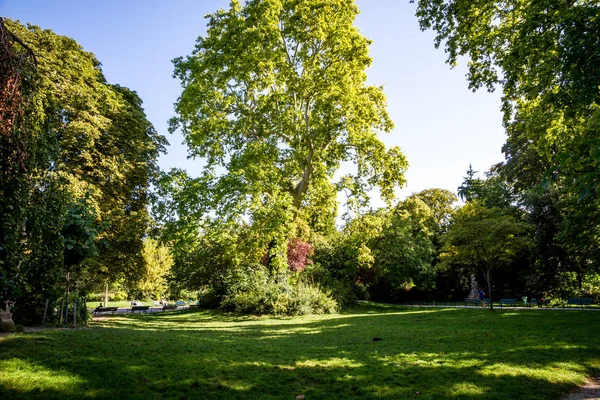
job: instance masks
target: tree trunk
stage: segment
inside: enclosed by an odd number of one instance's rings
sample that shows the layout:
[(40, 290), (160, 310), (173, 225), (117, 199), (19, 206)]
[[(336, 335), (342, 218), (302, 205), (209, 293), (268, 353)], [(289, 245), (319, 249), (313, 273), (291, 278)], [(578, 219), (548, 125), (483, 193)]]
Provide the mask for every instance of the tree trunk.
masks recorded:
[(46, 319), (49, 302), (49, 299), (46, 299), (44, 309), (42, 321), (42, 325), (44, 325), (46, 323)]
[(313, 170), (313, 166), (312, 162), (313, 154), (312, 150), (310, 150), (306, 162), (306, 167), (303, 173), (301, 180), (293, 191), (293, 198), (294, 196), (293, 204), (296, 209), (299, 209), (301, 204), (302, 198), (307, 191), (312, 174)]
[(66, 291), (65, 302), (66, 308), (65, 315), (65, 323), (68, 323), (68, 312), (69, 300), (70, 280), (70, 271), (67, 270), (66, 277)]
[(61, 298), (61, 302), (59, 318), (59, 324), (61, 324), (62, 326), (63, 320), (63, 314), (64, 302), (64, 298)]
[(109, 285), (107, 280), (105, 290), (105, 296), (104, 307), (107, 307), (108, 301), (108, 287)]
[(491, 269), (489, 268), (487, 268), (485, 272), (486, 279), (488, 287), (489, 303), (490, 307), (490, 311), (493, 311), (493, 301), (492, 292), (491, 273)]

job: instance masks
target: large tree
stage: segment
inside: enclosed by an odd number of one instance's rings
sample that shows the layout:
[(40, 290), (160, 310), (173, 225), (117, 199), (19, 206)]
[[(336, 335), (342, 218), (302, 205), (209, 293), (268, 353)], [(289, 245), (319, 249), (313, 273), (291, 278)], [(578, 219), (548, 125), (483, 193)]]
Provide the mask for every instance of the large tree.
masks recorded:
[[(379, 133), (391, 131), (393, 125), (387, 113), (383, 88), (366, 85), (366, 70), (372, 62), (368, 49), (370, 41), (352, 24), (359, 11), (352, 0), (251, 0), (244, 3), (234, 0), (229, 8), (208, 16), (208, 29), (205, 37), (199, 37), (191, 56), (175, 59), (175, 75), (182, 81), (183, 91), (176, 104), (177, 117), (171, 120), (171, 130), (182, 129), (191, 157), (202, 157), (205, 161), (201, 193), (206, 195), (204, 200), (223, 215), (250, 214), (255, 222), (264, 218), (279, 219), (285, 224), (300, 217), (319, 230), (335, 217), (337, 191), (347, 189), (353, 205), (364, 206), (373, 187), (378, 186), (383, 199), (392, 201), (395, 189), (403, 184), (406, 161), (399, 148), (387, 148), (379, 138)], [(333, 176), (345, 162), (353, 162), (355, 169), (334, 184)]]
[(422, 29), (433, 29), (436, 33), (435, 47), (444, 46), (448, 56), (447, 62), (453, 66), (462, 57), (467, 57), (469, 72), (467, 76), (470, 88), (474, 90), (484, 87), (491, 91), (500, 86), (503, 91), (504, 122), (509, 136), (504, 151), (507, 157), (507, 171), (512, 179), (525, 188), (544, 182), (559, 181), (586, 196), (597, 192), (600, 181), (600, 88), (598, 84), (600, 77), (598, 50), (600, 46), (600, 4), (594, 0), (491, 1), (487, 0), (419, 0), (417, 13)]
[[(97, 59), (72, 39), (30, 25), (24, 26), (15, 21), (5, 20), (4, 24), (21, 43), (8, 43), (21, 59), (29, 51), (36, 55), (35, 73), (31, 79), (23, 81), (20, 87), (28, 91), (19, 118), (13, 121), (3, 117), (2, 129), (13, 132), (18, 146), (11, 146), (10, 141), (1, 144), (2, 154), (19, 151), (21, 143), (25, 143), (27, 156), (21, 171), (26, 171), (25, 188), (20, 191), (18, 207), (25, 201), (24, 216), (18, 228), (10, 227), (12, 238), (6, 240), (0, 236), (0, 248), (21, 248), (21, 254), (27, 254), (21, 265), (14, 264), (19, 260), (11, 260), (1, 268), (16, 270), (22, 279), (20, 305), (22, 311), (28, 311), (43, 305), (45, 298), (54, 298), (58, 273), (63, 270), (63, 246), (70, 246), (69, 236), (74, 225), (69, 223), (69, 213), (80, 199), (87, 198), (86, 206), (96, 219), (97, 234), (93, 241), (99, 240), (105, 245), (100, 247), (101, 257), (90, 263), (89, 259), (82, 262), (88, 266), (78, 278), (100, 275), (114, 279), (119, 274), (133, 275), (144, 262), (141, 256), (142, 238), (149, 222), (147, 211), (147, 189), (157, 168), (156, 161), (165, 141), (154, 129), (144, 114), (139, 97), (129, 89), (107, 83)], [(0, 203), (3, 216), (13, 205), (9, 203)], [(2, 185), (1, 191), (10, 187)], [(72, 202), (70, 209), (66, 202)]]

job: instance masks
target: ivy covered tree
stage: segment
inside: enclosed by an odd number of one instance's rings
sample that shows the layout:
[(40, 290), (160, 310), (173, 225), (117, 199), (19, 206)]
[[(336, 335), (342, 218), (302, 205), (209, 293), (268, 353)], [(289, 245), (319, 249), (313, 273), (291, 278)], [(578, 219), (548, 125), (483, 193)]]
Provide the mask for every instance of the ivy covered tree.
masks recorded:
[[(38, 321), (41, 314), (35, 308), (46, 299), (55, 299), (63, 268), (75, 249), (69, 241), (69, 232), (76, 227), (82, 227), (71, 212), (81, 199), (87, 198), (86, 207), (96, 220), (92, 224), (98, 228), (92, 241), (102, 241), (105, 245), (99, 248), (100, 257), (76, 257), (84, 272), (78, 278), (89, 281), (99, 281), (93, 277), (117, 279), (118, 275), (134, 277), (143, 263), (141, 253), (143, 236), (148, 226), (147, 193), (150, 181), (158, 170), (156, 163), (158, 155), (166, 142), (154, 129), (146, 118), (138, 95), (129, 89), (107, 83), (100, 68), (100, 64), (93, 54), (85, 51), (74, 40), (31, 25), (24, 26), (14, 21), (4, 20), (3, 24), (11, 31), (8, 46), (22, 59), (29, 52), (34, 53), (36, 62), (33, 76), (15, 87), (27, 92), (16, 120), (3, 119), (2, 128), (12, 132), (19, 142), (27, 146), (27, 160), (13, 165), (23, 165), (25, 187), (17, 196), (25, 208), (20, 224), (5, 231), (14, 236), (0, 244), (4, 248), (19, 246), (25, 256), (21, 264), (12, 259), (5, 268), (21, 268), (20, 316), (30, 312)], [(2, 142), (2, 151), (14, 151), (19, 148)], [(2, 204), (2, 215), (14, 205)], [(17, 68), (22, 77), (30, 76)]]
[[(366, 206), (370, 189), (378, 185), (384, 199), (390, 202), (394, 197), (394, 189), (402, 185), (407, 162), (398, 147), (387, 148), (379, 138), (379, 132), (389, 132), (393, 126), (386, 110), (386, 103), (382, 88), (366, 85), (366, 71), (372, 61), (368, 51), (369, 42), (353, 24), (359, 10), (352, 0), (285, 0), (263, 1), (251, 0), (244, 3), (234, 0), (228, 9), (209, 15), (207, 34), (198, 38), (193, 54), (175, 59), (175, 76), (182, 81), (183, 91), (176, 104), (177, 116), (171, 120), (171, 131), (181, 129), (192, 156), (206, 160), (199, 190), (203, 202), (210, 205), (220, 216), (249, 215), (255, 225), (273, 237), (280, 236), (270, 250), (284, 269), (287, 243), (293, 232), (272, 225), (290, 225), (293, 220), (303, 219), (318, 231), (334, 225), (337, 192), (344, 188), (350, 192), (352, 206)], [(346, 161), (354, 163), (355, 171), (334, 183), (333, 176)]]
[(28, 251), (25, 241), (27, 216), (31, 190), (30, 171), (34, 163), (33, 150), (35, 149), (34, 136), (25, 118), (25, 114), (28, 110), (27, 104), (34, 91), (36, 72), (36, 61), (35, 54), (19, 37), (9, 30), (5, 23), (4, 19), (0, 18), (0, 308), (5, 308), (5, 302), (13, 302), (23, 286), (23, 270), (28, 258)]

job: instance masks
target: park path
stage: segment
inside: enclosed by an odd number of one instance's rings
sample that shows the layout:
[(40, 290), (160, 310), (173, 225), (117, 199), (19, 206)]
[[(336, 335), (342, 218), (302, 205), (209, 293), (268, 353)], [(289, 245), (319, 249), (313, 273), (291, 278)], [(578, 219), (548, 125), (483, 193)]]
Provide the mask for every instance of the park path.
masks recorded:
[[(460, 302), (450, 303), (441, 303), (431, 302), (425, 303), (407, 303), (405, 304), (401, 303), (395, 304), (399, 306), (427, 308), (450, 308), (473, 309), (481, 309), (480, 305), (473, 305), (469, 304), (465, 306), (465, 304)], [(506, 306), (502, 307), (498, 305), (494, 305), (494, 310), (547, 310), (570, 311), (600, 311), (600, 308), (580, 307), (549, 307), (537, 308), (539, 307)]]
[(564, 400), (600, 400), (600, 378), (592, 378), (576, 392), (574, 392), (564, 398)]
[[(147, 310), (141, 311), (140, 310), (133, 312), (131, 308), (119, 308), (114, 312), (102, 312), (94, 314), (94, 315), (98, 316), (118, 314), (123, 314), (158, 313), (177, 311), (185, 310), (191, 308), (187, 305), (183, 306), (177, 306), (176, 308), (165, 310), (161, 307), (151, 307)], [(89, 309), (90, 311), (94, 311), (93, 309)]]

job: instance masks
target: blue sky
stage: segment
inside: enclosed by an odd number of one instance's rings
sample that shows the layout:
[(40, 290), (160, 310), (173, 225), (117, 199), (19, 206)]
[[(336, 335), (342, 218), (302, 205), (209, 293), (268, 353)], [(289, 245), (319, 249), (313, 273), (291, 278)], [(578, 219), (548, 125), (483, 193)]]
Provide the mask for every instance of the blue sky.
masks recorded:
[[(388, 110), (395, 124), (395, 131), (381, 136), (387, 145), (399, 145), (407, 156), (410, 166), (406, 176), (409, 184), (399, 193), (401, 197), (424, 189), (437, 187), (456, 191), (470, 162), (475, 170), (483, 171), (504, 159), (500, 149), (506, 138), (501, 123), (500, 94), (483, 91), (473, 93), (467, 88), (465, 63), (451, 70), (444, 62), (446, 53), (433, 47), (433, 32), (420, 32), (415, 14), (416, 5), (406, 0), (357, 0), (361, 13), (355, 22), (363, 34), (373, 40), (371, 51), (374, 61), (368, 72), (369, 84), (384, 85), (388, 103)], [(167, 120), (174, 115), (173, 105), (181, 91), (179, 82), (172, 78), (172, 58), (191, 53), (197, 36), (205, 34), (205, 15), (228, 6), (229, 0), (180, 0), (176, 1), (136, 0), (120, 1), (0, 0), (0, 15), (46, 28), (75, 39), (88, 51), (95, 53), (109, 82), (126, 86), (137, 91), (143, 100), (148, 118), (170, 142), (169, 153), (160, 159), (161, 168), (182, 167), (193, 175), (199, 172), (200, 160), (186, 160), (187, 153), (180, 136), (167, 134)]]

